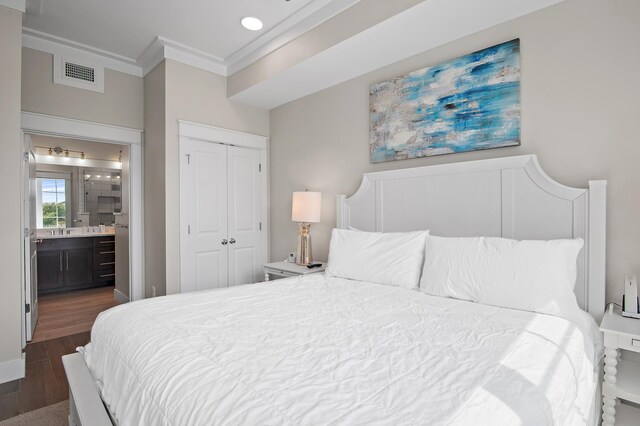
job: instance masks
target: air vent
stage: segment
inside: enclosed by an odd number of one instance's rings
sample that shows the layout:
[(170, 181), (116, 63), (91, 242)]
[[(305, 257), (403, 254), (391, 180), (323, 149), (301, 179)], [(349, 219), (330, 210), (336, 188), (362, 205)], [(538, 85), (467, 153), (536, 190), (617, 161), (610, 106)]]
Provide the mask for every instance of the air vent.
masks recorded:
[(103, 67), (69, 58), (65, 58), (54, 54), (54, 83), (78, 88), (88, 90), (104, 93), (104, 69)]
[(94, 68), (89, 67), (69, 62), (65, 62), (65, 77), (77, 79), (93, 83), (95, 82), (95, 72)]

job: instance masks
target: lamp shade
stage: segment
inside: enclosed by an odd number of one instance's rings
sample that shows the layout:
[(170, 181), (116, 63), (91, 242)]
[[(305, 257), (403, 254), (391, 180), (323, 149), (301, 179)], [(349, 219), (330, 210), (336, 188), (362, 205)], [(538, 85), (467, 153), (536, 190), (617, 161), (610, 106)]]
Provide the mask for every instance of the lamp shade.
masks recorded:
[(321, 193), (317, 192), (310, 192), (307, 191), (303, 192), (293, 192), (292, 213), (292, 221), (296, 222), (313, 223), (320, 222), (321, 208)]

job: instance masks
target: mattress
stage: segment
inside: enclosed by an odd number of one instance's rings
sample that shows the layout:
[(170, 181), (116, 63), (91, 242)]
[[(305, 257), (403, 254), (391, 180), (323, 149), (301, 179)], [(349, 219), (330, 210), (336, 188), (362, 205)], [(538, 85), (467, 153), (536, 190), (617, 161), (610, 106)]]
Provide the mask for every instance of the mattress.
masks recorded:
[(580, 325), (557, 317), (426, 295), (418, 291), (314, 274), (271, 282), (150, 299), (118, 306), (99, 314), (91, 333), (91, 343), (81, 350), (107, 407), (119, 425), (318, 425), (322, 424), (449, 425), (585, 425), (592, 401), (594, 371), (602, 346), (595, 322), (586, 313)]

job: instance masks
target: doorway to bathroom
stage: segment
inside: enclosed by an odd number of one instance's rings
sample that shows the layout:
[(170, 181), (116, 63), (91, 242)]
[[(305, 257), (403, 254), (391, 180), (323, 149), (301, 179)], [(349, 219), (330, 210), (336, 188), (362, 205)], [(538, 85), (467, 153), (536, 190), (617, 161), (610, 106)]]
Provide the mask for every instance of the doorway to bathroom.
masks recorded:
[(117, 304), (142, 298), (142, 247), (140, 241), (142, 222), (142, 183), (141, 132), (98, 124), (28, 113), (23, 113), (23, 138), (25, 157), (23, 171), (24, 181), (23, 214), (24, 230), (24, 309), (23, 342), (39, 342), (88, 332), (99, 313)]
[(41, 135), (25, 134), (25, 145), (35, 157), (35, 185), (31, 172), (29, 178), (29, 198), (36, 201), (29, 204), (30, 218), (35, 216), (36, 244), (29, 256), (37, 258), (34, 277), (36, 292), (32, 307), (31, 340), (27, 329), (27, 339), (33, 343), (89, 331), (97, 315), (102, 311), (129, 300), (129, 279), (128, 224), (126, 220), (129, 203), (129, 166), (129, 146)]

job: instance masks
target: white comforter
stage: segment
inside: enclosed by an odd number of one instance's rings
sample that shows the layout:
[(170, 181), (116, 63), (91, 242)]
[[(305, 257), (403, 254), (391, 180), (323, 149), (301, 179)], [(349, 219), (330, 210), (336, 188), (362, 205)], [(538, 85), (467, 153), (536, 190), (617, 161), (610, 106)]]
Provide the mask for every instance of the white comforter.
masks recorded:
[(120, 425), (279, 425), (283, 424), (492, 425), (583, 425), (589, 414), (598, 334), (592, 319), (579, 326), (556, 317), (429, 296), (413, 290), (315, 275), (305, 277), (152, 299), (119, 306), (100, 314), (93, 327), (90, 344), (85, 347), (85, 359), (113, 416)]

